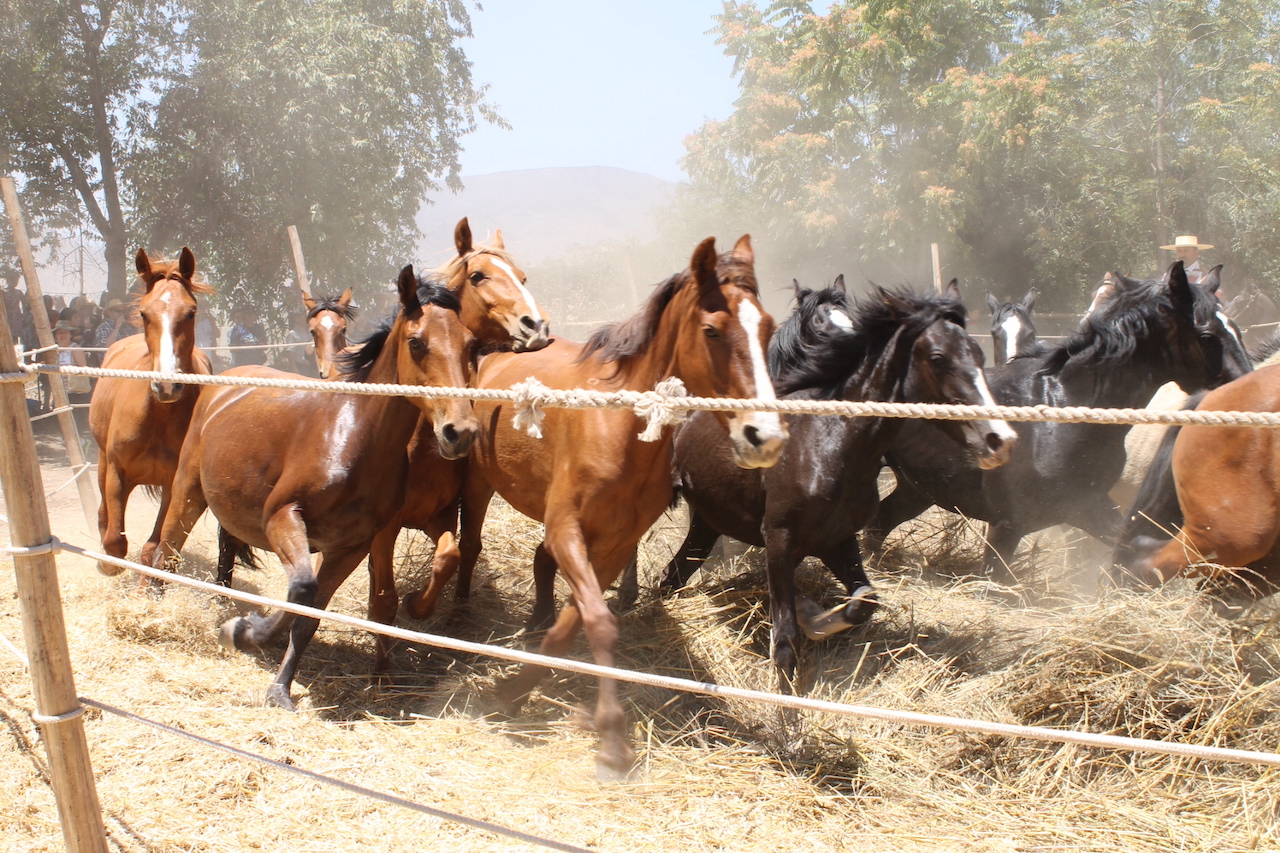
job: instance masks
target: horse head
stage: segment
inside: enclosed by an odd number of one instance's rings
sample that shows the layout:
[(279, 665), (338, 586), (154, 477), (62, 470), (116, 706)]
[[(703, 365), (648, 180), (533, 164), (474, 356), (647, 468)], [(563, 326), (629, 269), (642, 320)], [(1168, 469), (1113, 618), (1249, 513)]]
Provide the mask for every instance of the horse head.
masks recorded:
[[(945, 296), (921, 297), (905, 291), (894, 292), (876, 286), (875, 294), (891, 318), (899, 324), (904, 344), (910, 346), (903, 385), (906, 398), (914, 402), (992, 407), (997, 405), (988, 387), (983, 370), (984, 357), (981, 349), (965, 329), (967, 312), (958, 298), (958, 283), (953, 278)], [(938, 421), (938, 425), (966, 447), (973, 463), (985, 471), (1006, 464), (1017, 441), (1017, 433), (1002, 419), (977, 419), (961, 421)]]
[[(754, 255), (749, 235), (743, 235), (731, 251), (717, 255), (714, 238), (707, 238), (693, 252), (687, 281), (673, 296), (686, 304), (675, 314), (680, 318), (671, 373), (681, 375), (691, 395), (770, 400), (776, 399), (765, 356), (774, 330), (774, 320), (760, 305), (754, 269)], [(735, 461), (742, 468), (761, 468), (775, 465), (788, 437), (786, 425), (777, 413), (751, 412), (716, 413), (728, 429)]]
[[(145, 293), (140, 297), (139, 306), (147, 348), (152, 360), (152, 370), (165, 373), (194, 373), (196, 294), (206, 294), (212, 292), (208, 286), (195, 279), (196, 267), (194, 254), (184, 246), (177, 261), (151, 261), (144, 249), (139, 249), (135, 257), (135, 264), (138, 276), (145, 286)], [(151, 383), (152, 394), (157, 401), (164, 403), (175, 402), (182, 394), (186, 385), (170, 380), (156, 380)]]
[(304, 292), (303, 300), (307, 310), (307, 323), (315, 346), (315, 356), (320, 377), (328, 380), (338, 370), (334, 361), (347, 345), (347, 332), (349, 321), (355, 316), (356, 310), (351, 304), (352, 292), (349, 287), (338, 297), (328, 297), (317, 300)]
[[(396, 353), (397, 383), (438, 387), (467, 387), (470, 383), (470, 369), (475, 339), (461, 320), (461, 305), (457, 295), (443, 286), (418, 280), (410, 264), (402, 270), (397, 281), (401, 310), (391, 328), (385, 347)], [(468, 455), (479, 429), (470, 400), (414, 397), (412, 401), (431, 423), (443, 458), (456, 459)]]
[(776, 393), (784, 394), (803, 387), (824, 386), (843, 379), (856, 355), (853, 345), (857, 339), (857, 332), (853, 318), (853, 307), (842, 274), (831, 285), (822, 289), (808, 289), (793, 280), (795, 308), (774, 334), (768, 349), (768, 364)]
[(454, 234), (457, 257), (440, 271), (447, 279), (449, 288), (459, 296), (462, 321), (483, 343), (512, 341), (512, 348), (518, 352), (542, 349), (549, 341), (549, 323), (525, 284), (527, 277), (506, 251), (500, 229), (491, 246), (474, 246), (468, 220), (465, 216), (457, 225)]
[(988, 291), (986, 301), (992, 315), (991, 324), (994, 358), (997, 363), (1007, 363), (1020, 355), (1031, 355), (1037, 351), (1038, 338), (1032, 317), (1037, 292), (1033, 288), (1020, 301), (1000, 302)]

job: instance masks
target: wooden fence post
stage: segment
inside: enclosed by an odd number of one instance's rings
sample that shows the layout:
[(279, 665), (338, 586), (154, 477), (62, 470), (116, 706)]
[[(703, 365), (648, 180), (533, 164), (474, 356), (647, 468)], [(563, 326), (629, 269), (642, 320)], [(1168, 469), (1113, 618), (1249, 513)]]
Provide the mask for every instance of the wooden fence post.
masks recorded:
[[(53, 541), (22, 383), (0, 383), (0, 472), (13, 546), (35, 549), (37, 553), (14, 556), (16, 582), (35, 697), (36, 712), (33, 716), (47, 749), (51, 787), (54, 792), (66, 849), (72, 853), (106, 853), (108, 847), (83, 722), (83, 708), (78, 701), (67, 642), (55, 560), (52, 550), (39, 550)], [(14, 373), (19, 370), (4, 306), (0, 299), (0, 373)]]
[[(19, 206), (15, 184), (11, 176), (0, 177), (0, 185), (27, 287), (29, 310), (32, 311), (40, 348), (55, 346), (32, 252)], [(49, 376), (54, 408), (63, 410), (57, 416), (67, 453), (74, 475), (88, 530), (92, 533), (98, 529), (98, 495), (94, 484), (85, 467), (85, 459), (73, 411), (69, 409), (69, 402), (65, 385), (60, 376)], [(41, 354), (41, 360), (49, 364), (57, 364), (57, 350), (50, 350)]]
[(299, 236), (295, 226), (289, 225), (287, 230), (291, 248), (292, 260), (296, 277), (302, 293), (307, 296), (311, 296), (308, 276), (306, 270)]
[(938, 243), (931, 243), (931, 253), (933, 274), (936, 291), (940, 296), (943, 292), (942, 270), (940, 256), (940, 248)]

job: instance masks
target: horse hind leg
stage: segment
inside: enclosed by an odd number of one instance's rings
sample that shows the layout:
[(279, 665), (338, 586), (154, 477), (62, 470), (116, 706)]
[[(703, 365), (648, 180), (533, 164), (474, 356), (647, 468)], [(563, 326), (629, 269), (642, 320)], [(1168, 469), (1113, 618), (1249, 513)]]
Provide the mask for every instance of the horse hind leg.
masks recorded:
[(879, 556), (883, 554), (884, 544), (888, 537), (898, 526), (917, 517), (935, 504), (931, 498), (911, 483), (905, 476), (898, 475), (895, 490), (880, 501), (878, 510), (875, 517), (866, 527), (863, 533), (863, 541), (869, 553)]
[(534, 606), (526, 625), (526, 631), (532, 633), (549, 629), (556, 619), (554, 584), (558, 565), (547, 549), (545, 541), (535, 549), (533, 565), (535, 596)]
[(460, 521), (458, 539), (460, 554), (455, 595), (459, 601), (469, 598), (474, 571), (482, 546), (481, 535), (486, 515), (494, 490), (473, 465), (468, 467), (460, 508)]
[(878, 598), (864, 570), (856, 534), (822, 557), (823, 562), (844, 587), (850, 597), (848, 601), (823, 612), (815, 602), (800, 596), (796, 602), (797, 618), (806, 635), (812, 640), (819, 641), (845, 630), (867, 624), (879, 607)]

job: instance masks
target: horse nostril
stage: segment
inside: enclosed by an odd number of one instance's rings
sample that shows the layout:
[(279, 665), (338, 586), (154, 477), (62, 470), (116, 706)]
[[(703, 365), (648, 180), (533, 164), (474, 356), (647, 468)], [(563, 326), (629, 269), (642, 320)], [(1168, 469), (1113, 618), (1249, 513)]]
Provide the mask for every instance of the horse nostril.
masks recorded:
[(520, 321), (523, 326), (530, 330), (536, 330), (537, 326), (537, 322), (531, 317), (525, 314)]
[(446, 441), (452, 444), (457, 442), (459, 435), (458, 431), (452, 423), (444, 425), (441, 431), (442, 435)]
[(991, 432), (986, 435), (986, 443), (989, 449), (993, 452), (998, 452), (1004, 447), (1004, 441), (998, 434)]
[(743, 430), (745, 438), (752, 447), (758, 448), (763, 444), (758, 428), (749, 424)]

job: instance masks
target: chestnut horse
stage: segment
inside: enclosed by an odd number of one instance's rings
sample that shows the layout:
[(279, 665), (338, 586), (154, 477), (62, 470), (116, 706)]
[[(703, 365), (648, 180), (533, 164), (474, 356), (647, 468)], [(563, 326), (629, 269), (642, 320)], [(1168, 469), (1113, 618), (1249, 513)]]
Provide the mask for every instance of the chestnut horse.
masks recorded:
[[(669, 505), (673, 494), (671, 467), (672, 430), (664, 428), (655, 442), (640, 440), (641, 422), (632, 411), (548, 409), (539, 440), (514, 427), (510, 404), (476, 404), (482, 432), (471, 457), (463, 503), (461, 542), (465, 568), (474, 566), (485, 507), (494, 489), (524, 515), (545, 522), (545, 539), (536, 551), (534, 569), (540, 583), (560, 567), (573, 595), (541, 643), (542, 653), (561, 656), (570, 648), (580, 628), (584, 628), (596, 662), (612, 666), (617, 638), (617, 625), (601, 594), (623, 569), (644, 533)], [(505, 389), (533, 376), (553, 389), (647, 390), (671, 375), (683, 381), (693, 396), (774, 398), (764, 355), (774, 324), (760, 306), (749, 237), (743, 236), (732, 251), (718, 257), (711, 237), (695, 249), (689, 269), (666, 280), (631, 320), (598, 330), (585, 345), (558, 339), (541, 351), (522, 355), (494, 354), (481, 364), (478, 386)], [(747, 412), (716, 416), (727, 426), (736, 463), (746, 468), (774, 465), (786, 440), (786, 429), (778, 415)], [(635, 757), (624, 731), (625, 717), (613, 679), (601, 678), (595, 721), (602, 742), (597, 757), (598, 774), (608, 779), (626, 776)], [(547, 671), (544, 667), (529, 665), (502, 686), (505, 699), (518, 706)], [(434, 574), (432, 585), (449, 580), (441, 573)]]
[(348, 287), (340, 296), (315, 299), (308, 294), (303, 293), (303, 301), (306, 308), (308, 328), (313, 340), (315, 359), (320, 379), (328, 379), (335, 374), (337, 356), (347, 347), (347, 331), (349, 323), (355, 316), (357, 310), (351, 305), (352, 290)]
[[(1228, 569), (1217, 578), (1219, 591), (1244, 591), (1251, 599), (1276, 592), (1280, 573), (1280, 436), (1275, 429), (1188, 425), (1180, 428), (1173, 446), (1172, 471), (1182, 518), (1181, 528), (1171, 541), (1140, 536), (1130, 545), (1135, 554), (1131, 570), (1141, 581), (1160, 583), (1181, 575), (1197, 576), (1218, 574), (1217, 565)], [(1206, 411), (1280, 412), (1280, 365), (1260, 368), (1205, 394), (1195, 409)]]
[[(90, 402), (90, 426), (100, 450), (98, 467), (100, 492), (99, 529), (103, 552), (114, 557), (126, 558), (125, 510), (130, 494), (139, 485), (161, 490), (161, 504), (152, 535), (143, 549), (142, 561), (149, 563), (160, 538), (160, 528), (171, 498), (169, 487), (176, 471), (180, 449), (199, 393), (199, 387), (169, 381), (144, 384), (134, 379), (101, 378), (98, 382)], [(142, 248), (135, 257), (136, 272), (146, 288), (139, 304), (144, 333), (117, 340), (108, 350), (101, 365), (105, 368), (200, 374), (212, 374), (209, 357), (195, 346), (196, 295), (212, 293), (212, 289), (197, 279), (194, 254), (184, 246), (177, 261), (151, 261)], [(121, 568), (99, 562), (99, 571), (107, 575), (119, 574)]]
[[(478, 428), (469, 403), (455, 400), (340, 394), (320, 394), (265, 388), (208, 387), (199, 397), (173, 486), (176, 499), (165, 519), (156, 562), (177, 556), (195, 522), (208, 506), (231, 536), (249, 546), (274, 550), (289, 576), (288, 602), (322, 608), (368, 552), (374, 535), (401, 509), (406, 479), (406, 448), (421, 415), (430, 419), (441, 456), (450, 460), (468, 454)], [(419, 283), (410, 266), (398, 278), (401, 311), (352, 352), (345, 366), (347, 379), (362, 382), (466, 387), (474, 340), (459, 320), (459, 298), (441, 286)], [(267, 693), (267, 702), (292, 709), (289, 690), (299, 661), (319, 622), (278, 612), (268, 616), (237, 617), (222, 625), (221, 641), (242, 650), (257, 647), (278, 629), (291, 622), (289, 645), (279, 670)], [(311, 550), (321, 553), (313, 572)]]

